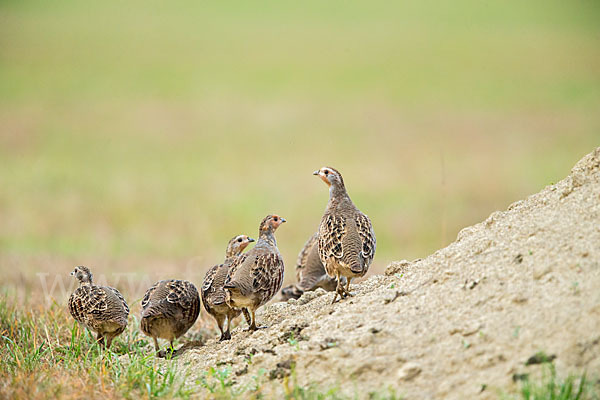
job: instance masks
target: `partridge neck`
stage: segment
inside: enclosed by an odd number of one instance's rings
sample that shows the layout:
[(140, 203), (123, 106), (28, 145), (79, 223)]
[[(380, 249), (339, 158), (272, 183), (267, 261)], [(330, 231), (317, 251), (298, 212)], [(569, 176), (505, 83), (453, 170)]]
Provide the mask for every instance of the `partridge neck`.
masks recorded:
[(329, 189), (330, 195), (330, 201), (343, 202), (341, 201), (347, 200), (345, 199), (350, 200), (348, 195), (344, 186), (339, 184), (332, 184)]
[(263, 244), (267, 244), (273, 246), (277, 246), (276, 241), (273, 230), (268, 229), (268, 230), (260, 232), (259, 238), (257, 242), (257, 246)]

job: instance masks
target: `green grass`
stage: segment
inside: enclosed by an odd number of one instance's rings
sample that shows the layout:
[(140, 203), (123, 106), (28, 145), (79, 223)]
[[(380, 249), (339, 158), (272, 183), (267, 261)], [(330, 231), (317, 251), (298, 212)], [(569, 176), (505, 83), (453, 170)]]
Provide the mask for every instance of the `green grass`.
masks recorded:
[(0, 393), (4, 398), (21, 397), (34, 398), (79, 397), (83, 395), (107, 397), (145, 398), (170, 397), (186, 398), (193, 394), (192, 390), (184, 388), (185, 375), (178, 371), (176, 363), (159, 363), (147, 341), (140, 337), (137, 321), (133, 318), (127, 331), (117, 338), (109, 351), (101, 350), (87, 330), (82, 329), (65, 313), (63, 308), (55, 304), (48, 311), (32, 310), (26, 312), (7, 302), (5, 298), (0, 298), (0, 352), (3, 361), (0, 365), (0, 377), (10, 384), (1, 386)]
[(520, 391), (516, 398), (524, 400), (595, 400), (600, 399), (600, 393), (598, 390), (598, 385), (594, 386), (594, 383), (587, 380), (586, 375), (576, 376), (570, 375), (563, 379), (557, 376), (556, 369), (552, 363), (545, 363), (542, 378), (538, 381), (533, 381), (526, 379), (521, 383)]

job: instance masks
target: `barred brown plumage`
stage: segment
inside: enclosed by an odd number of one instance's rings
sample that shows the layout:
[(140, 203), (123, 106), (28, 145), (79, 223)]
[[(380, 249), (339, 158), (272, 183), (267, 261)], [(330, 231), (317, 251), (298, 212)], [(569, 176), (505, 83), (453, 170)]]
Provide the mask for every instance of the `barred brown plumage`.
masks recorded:
[(103, 347), (110, 348), (113, 339), (124, 331), (127, 325), (127, 320), (129, 313), (129, 308), (124, 298), (118, 290), (112, 287), (98, 286), (93, 284), (93, 276), (89, 268), (82, 266), (78, 266), (70, 273), (77, 278), (80, 285), (70, 296), (68, 304), (69, 310), (74, 319), (96, 333), (98, 343)]
[[(225, 260), (223, 264), (213, 266), (206, 274), (201, 291), (203, 305), (207, 312), (216, 320), (221, 333), (220, 341), (231, 339), (230, 328), (231, 321), (240, 314), (241, 310), (237, 309), (232, 309), (226, 302), (226, 293), (224, 287), (230, 265), (242, 252), (254, 240), (246, 235), (238, 235), (230, 240), (227, 247)], [(224, 331), (224, 323), (227, 318), (227, 329)]]
[[(349, 288), (352, 278), (365, 276), (373, 259), (376, 248), (376, 237), (370, 219), (355, 206), (347, 193), (341, 173), (332, 167), (323, 167), (312, 174), (319, 176), (329, 187), (330, 198), (320, 224), (318, 245), (320, 258), (329, 276), (337, 278), (336, 293), (333, 300), (335, 303), (338, 293), (342, 298), (351, 295)], [(341, 280), (342, 276), (347, 278), (347, 283), (345, 289)]]
[(328, 276), (319, 255), (318, 246), (318, 239), (319, 235), (317, 231), (308, 239), (298, 255), (296, 270), (296, 283), (281, 289), (282, 297), (286, 300), (292, 298), (299, 298), (304, 292), (314, 290), (320, 287), (328, 291), (333, 291), (336, 287), (336, 279)]
[(226, 291), (227, 303), (230, 307), (243, 310), (250, 330), (257, 330), (255, 314), (256, 309), (268, 302), (279, 290), (283, 281), (284, 263), (278, 249), (274, 234), (275, 230), (286, 220), (276, 215), (269, 215), (262, 220), (259, 229), (259, 238), (253, 249), (235, 259), (231, 265), (224, 286)]
[(170, 351), (173, 352), (173, 341), (187, 332), (195, 322), (200, 312), (200, 299), (196, 287), (189, 281), (172, 279), (159, 281), (147, 290), (142, 301), (141, 329), (144, 334), (153, 338), (157, 355), (164, 355), (159, 351), (158, 338), (167, 339), (170, 343)]

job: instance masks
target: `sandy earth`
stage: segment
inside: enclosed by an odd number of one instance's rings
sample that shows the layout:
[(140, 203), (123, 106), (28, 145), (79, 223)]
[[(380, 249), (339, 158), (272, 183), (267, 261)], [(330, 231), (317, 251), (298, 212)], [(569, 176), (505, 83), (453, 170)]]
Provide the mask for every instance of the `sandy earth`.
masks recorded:
[(577, 163), (567, 178), (526, 199), (512, 204), (507, 211), (495, 212), (483, 222), (461, 231), (455, 242), (422, 260), (396, 262), (389, 266), (385, 276), (377, 275), (351, 287), (356, 296), (331, 306), (332, 294), (321, 291), (305, 294), (301, 299), (268, 305), (258, 312), (258, 320), (270, 327), (252, 334), (236, 329), (230, 342), (219, 343), (212, 339), (202, 347), (191, 349), (173, 361), (191, 370), (190, 383), (211, 366), (231, 365), (236, 384), (247, 384), (262, 368), (267, 371), (264, 379), (273, 383), (271, 390), (284, 391), (280, 382), (294, 363), (298, 384), (316, 383), (321, 389), (338, 386), (342, 393), (367, 397), (368, 393), (390, 387), (407, 399), (459, 398), (488, 399), (518, 388), (513, 380), (521, 374), (540, 374), (540, 364), (524, 365), (539, 350), (553, 357), (559, 376), (587, 371), (590, 378), (600, 379), (600, 147)]

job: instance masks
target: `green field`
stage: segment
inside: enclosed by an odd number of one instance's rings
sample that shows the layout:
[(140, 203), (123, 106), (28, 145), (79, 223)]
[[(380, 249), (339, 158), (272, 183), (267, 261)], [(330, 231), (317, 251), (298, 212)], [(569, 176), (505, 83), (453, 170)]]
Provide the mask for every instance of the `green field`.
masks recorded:
[[(131, 304), (140, 298), (147, 282), (170, 277), (185, 277), (200, 285), (206, 269), (222, 259), (227, 240), (240, 232), (255, 236), (259, 221), (268, 213), (279, 213), (289, 221), (276, 234), (286, 265), (286, 281), (293, 280), (296, 255), (307, 238), (316, 230), (328, 197), (325, 185), (310, 174), (325, 164), (340, 169), (354, 202), (372, 218), (379, 245), (371, 273), (380, 273), (391, 260), (420, 258), (453, 241), (459, 230), (564, 177), (577, 160), (600, 144), (600, 6), (597, 2), (519, 1), (373, 1), (241, 2), (153, 1), (12, 1), (0, 4), (0, 271), (3, 283), (37, 304), (42, 272), (50, 282), (57, 277), (74, 286), (67, 276), (75, 265), (84, 264), (113, 281), (115, 272), (133, 274), (133, 285), (118, 284)], [(57, 288), (49, 294), (64, 305), (65, 293)]]

